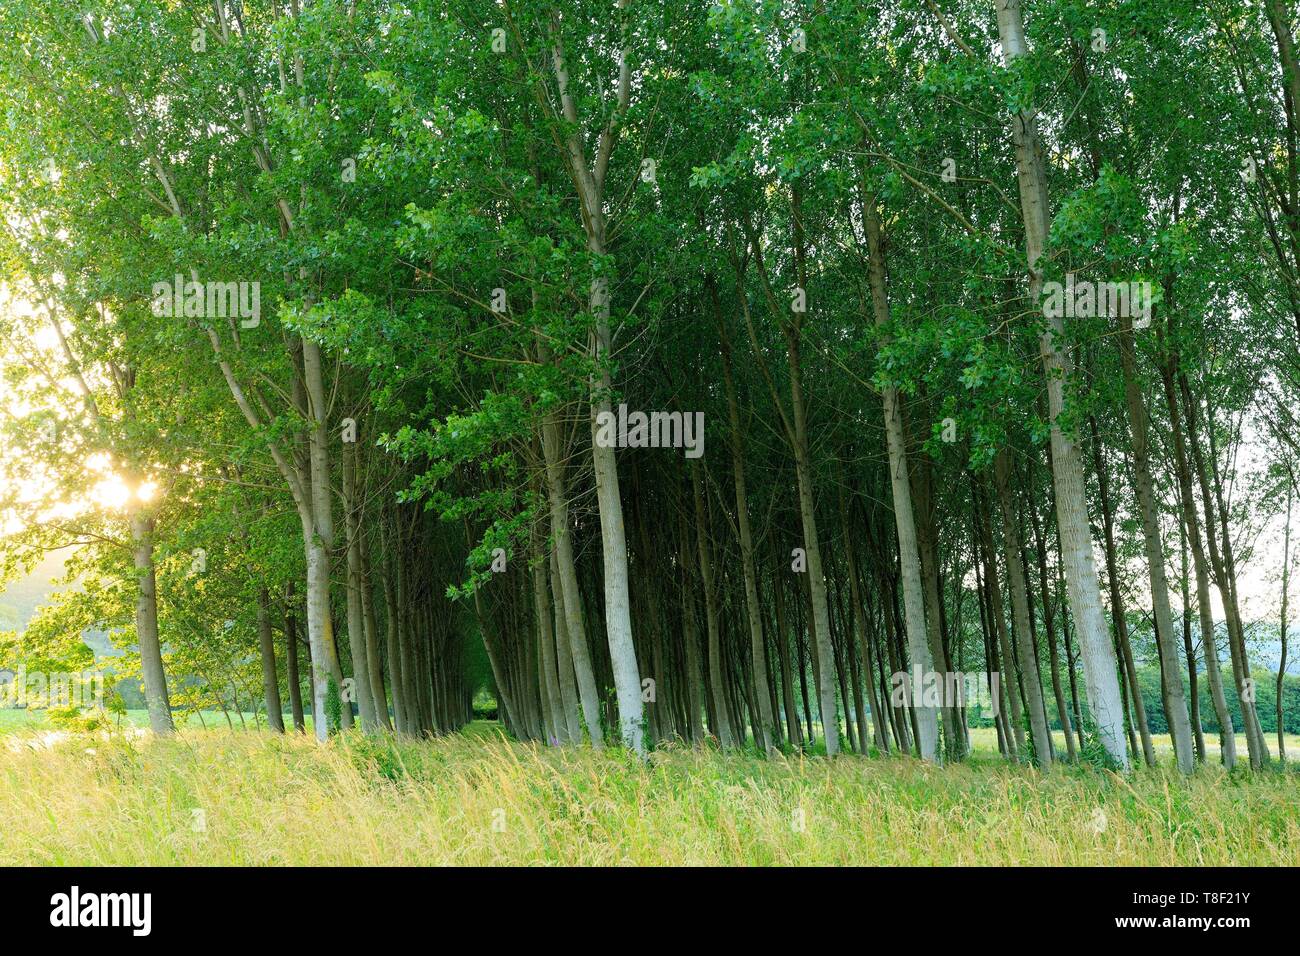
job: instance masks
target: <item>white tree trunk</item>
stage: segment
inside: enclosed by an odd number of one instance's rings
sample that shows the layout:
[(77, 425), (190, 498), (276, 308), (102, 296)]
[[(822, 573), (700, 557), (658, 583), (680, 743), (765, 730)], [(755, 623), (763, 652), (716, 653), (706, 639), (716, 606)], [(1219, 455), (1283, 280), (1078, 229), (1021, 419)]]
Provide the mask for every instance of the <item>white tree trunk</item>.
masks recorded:
[(558, 609), (562, 610), (568, 644), (577, 682), (583, 720), (593, 746), (598, 749), (604, 745), (599, 715), (599, 698), (588, 646), (569, 528), (568, 506), (561, 451), (560, 430), (553, 411), (543, 423), (542, 436), (553, 545), (554, 573), (559, 582), (555, 593)]
[[(1065, 404), (1064, 383), (1070, 372), (1070, 357), (1056, 346), (1056, 339), (1064, 335), (1060, 317), (1048, 319), (1040, 338), (1040, 351), (1046, 379), (1058, 524), (1063, 569), (1083, 665), (1089, 706), (1103, 746), (1115, 764), (1125, 770), (1129, 768), (1116, 658), (1104, 617), (1089, 522), (1083, 466), (1079, 447), (1059, 426)], [(1033, 308), (1040, 304), (1043, 278), (1039, 263), (1045, 248), (1050, 225), (1049, 198), (1034, 112), (1027, 110), (1013, 116), (1011, 125), (1029, 269), (1029, 300)], [(994, 0), (1004, 58), (1008, 64), (1027, 53), (1020, 0)]]
[(175, 732), (163, 664), (158, 623), (153, 539), (154, 521), (142, 508), (137, 507), (131, 513), (129, 519), (137, 584), (136, 625), (144, 688), (151, 729), (155, 734), (168, 735)]
[[(924, 678), (933, 673), (934, 664), (927, 634), (919, 556), (898, 390), (887, 385), (882, 393), (893, 507), (899, 545), (905, 628), (911, 666)], [(874, 195), (866, 193), (863, 200), (863, 214), (869, 249), (869, 274), (875, 324), (879, 327), (887, 325), (889, 317), (882, 230)], [(922, 760), (938, 762), (938, 721), (935, 708), (912, 703), (918, 734), (918, 744)]]

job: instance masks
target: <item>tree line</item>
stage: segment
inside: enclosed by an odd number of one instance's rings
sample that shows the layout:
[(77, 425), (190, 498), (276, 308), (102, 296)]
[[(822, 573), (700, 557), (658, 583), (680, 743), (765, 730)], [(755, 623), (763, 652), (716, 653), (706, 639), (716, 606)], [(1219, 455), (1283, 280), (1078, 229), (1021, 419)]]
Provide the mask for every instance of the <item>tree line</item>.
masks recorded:
[[(463, 727), (485, 682), (514, 738), (646, 751), (661, 741), (963, 759), (973, 724), (989, 715), (1008, 759), (1156, 763), (1152, 733), (1168, 732), (1181, 771), (1211, 758), (1204, 728), (1214, 727), (1223, 764), (1259, 767), (1284, 750), (1290, 539), (1300, 368), (1300, 79), (1293, 13), (1282, 0), (990, 0), (986, 2), (485, 0), (11, 0), (0, 12), (0, 247), (8, 306), (0, 316), (7, 389), (3, 570), (11, 574), (68, 545), (81, 589), (60, 594), (17, 641), (29, 661), (84, 658), (81, 631), (100, 626), (134, 649), (153, 731), (170, 732), (174, 707), (259, 699), (270, 727), (345, 728), (429, 735)], [(1277, 524), (1284, 526), (1277, 619), (1250, 608), (1242, 584)], [(967, 673), (996, 676), (997, 713), (950, 692)], [(1280, 648), (1276, 670), (1250, 658), (1266, 638)], [(1148, 666), (1160, 675), (1154, 701), (1139, 680)]]

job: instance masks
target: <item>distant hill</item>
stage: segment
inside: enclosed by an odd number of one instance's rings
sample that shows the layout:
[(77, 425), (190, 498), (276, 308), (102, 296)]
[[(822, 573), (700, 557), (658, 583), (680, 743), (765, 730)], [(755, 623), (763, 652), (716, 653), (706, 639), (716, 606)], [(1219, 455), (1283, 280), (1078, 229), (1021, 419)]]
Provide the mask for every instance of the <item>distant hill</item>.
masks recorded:
[(59, 589), (53, 582), (64, 574), (64, 562), (69, 555), (69, 548), (49, 553), (28, 575), (12, 582), (0, 590), (0, 629), (23, 630), (34, 615), (37, 608)]

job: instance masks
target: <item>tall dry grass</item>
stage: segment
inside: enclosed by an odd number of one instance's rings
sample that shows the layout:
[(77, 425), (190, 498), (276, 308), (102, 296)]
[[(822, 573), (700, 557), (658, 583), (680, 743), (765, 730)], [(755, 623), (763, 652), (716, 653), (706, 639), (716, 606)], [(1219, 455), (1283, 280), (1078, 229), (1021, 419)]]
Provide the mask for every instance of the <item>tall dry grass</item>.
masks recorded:
[(623, 752), (550, 749), (514, 744), (481, 733), (419, 743), (346, 736), (322, 747), (301, 736), (188, 731), (174, 740), (79, 738), (41, 744), (32, 738), (0, 750), (0, 865), (29, 864), (361, 864), (977, 864), (1296, 865), (1300, 860), (1300, 778), (1293, 772), (1227, 775), (1218, 767), (1204, 767), (1189, 781), (1164, 768), (1123, 777), (1087, 768), (1059, 768), (1046, 775), (986, 759), (940, 769), (907, 758), (775, 759), (668, 748), (643, 766)]

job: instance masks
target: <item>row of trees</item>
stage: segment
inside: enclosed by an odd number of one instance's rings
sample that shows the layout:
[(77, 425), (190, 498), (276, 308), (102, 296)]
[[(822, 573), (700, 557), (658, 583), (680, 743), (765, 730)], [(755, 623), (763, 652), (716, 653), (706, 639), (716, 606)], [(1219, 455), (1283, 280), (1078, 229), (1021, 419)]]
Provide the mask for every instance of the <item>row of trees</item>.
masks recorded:
[[(168, 676), (201, 698), (257, 661), (269, 724), (312, 711), (318, 737), (358, 716), (367, 731), (446, 732), (470, 719), (475, 647), (484, 647), (503, 722), (517, 738), (647, 749), (660, 740), (913, 752), (927, 760), (960, 760), (970, 748), (966, 707), (931, 678), (973, 671), (1000, 674), (999, 748), (1042, 766), (1092, 750), (1117, 767), (1156, 757), (1138, 673), (1147, 660), (1161, 673), (1160, 716), (1182, 771), (1208, 758), (1203, 726), (1242, 726), (1252, 767), (1271, 757), (1256, 701), (1242, 580), (1260, 529), (1285, 512), (1276, 700), (1283, 700), (1296, 394), (1300, 387), (1300, 83), (1292, 14), (1281, 0), (903, 3), (452, 0), (11, 1), (0, 11), (2, 259), (13, 303), (0, 326), (7, 345), (9, 566), (73, 542), (88, 587), (64, 596), (27, 635), (28, 653), (73, 654), (80, 623), (116, 627), (137, 648), (153, 730), (172, 728)], [(1235, 734), (1220, 734), (1221, 760), (1236, 763)], [(1120, 309), (1093, 301), (1124, 288)]]

